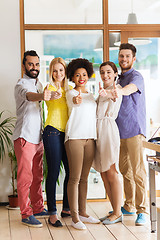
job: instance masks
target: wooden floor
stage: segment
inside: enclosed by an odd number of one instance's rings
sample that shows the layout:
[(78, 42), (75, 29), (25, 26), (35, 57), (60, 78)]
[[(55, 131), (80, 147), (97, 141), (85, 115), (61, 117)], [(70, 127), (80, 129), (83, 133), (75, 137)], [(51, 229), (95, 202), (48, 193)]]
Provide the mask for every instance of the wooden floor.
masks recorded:
[[(86, 224), (87, 230), (82, 231), (74, 229), (71, 225), (71, 218), (67, 218), (63, 219), (60, 218), (63, 224), (63, 228), (55, 228), (49, 225), (48, 226), (47, 217), (40, 220), (43, 224), (43, 228), (30, 228), (22, 224), (21, 223), (20, 210), (9, 210), (1, 206), (0, 209), (0, 240), (52, 240), (50, 239), (59, 240), (95, 240), (116, 240), (114, 239), (123, 240), (156, 240), (156, 233), (151, 233), (150, 228), (150, 223), (149, 216), (147, 216), (148, 222), (146, 226), (135, 226), (135, 222), (136, 216), (124, 216), (123, 223), (119, 223), (112, 225), (108, 225), (104, 226), (102, 223), (98, 224)], [(97, 218), (102, 217), (110, 210), (111, 210), (109, 202), (87, 202), (87, 213)], [(61, 210), (61, 204), (57, 205), (59, 214)]]

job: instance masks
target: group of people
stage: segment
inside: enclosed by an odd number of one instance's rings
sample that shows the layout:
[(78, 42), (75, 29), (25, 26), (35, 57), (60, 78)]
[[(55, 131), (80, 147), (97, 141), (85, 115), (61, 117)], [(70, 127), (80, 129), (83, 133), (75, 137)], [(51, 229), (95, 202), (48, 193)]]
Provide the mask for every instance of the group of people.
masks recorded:
[[(146, 173), (143, 158), (143, 152), (142, 141), (145, 137), (145, 125), (146, 127), (145, 105), (144, 80), (141, 74), (132, 67), (136, 59), (136, 47), (128, 43), (124, 43), (120, 46), (118, 59), (122, 74), (118, 76), (118, 71), (116, 65), (112, 62), (108, 61), (101, 64), (99, 69), (103, 85), (99, 84), (99, 97), (95, 100), (92, 93), (88, 91), (86, 85), (93, 72), (93, 64), (86, 59), (82, 58), (73, 59), (67, 66), (64, 60), (59, 57), (52, 60), (49, 67), (49, 79), (50, 83), (43, 89), (41, 84), (38, 79), (40, 68), (39, 57), (35, 51), (31, 50), (24, 53), (23, 63), (24, 75), (17, 83), (15, 87), (15, 92), (17, 119), (13, 136), (14, 142), (14, 147), (18, 165), (17, 182), (17, 187), (19, 202), (23, 224), (35, 227), (42, 227), (42, 223), (37, 219), (41, 217), (49, 216), (48, 223), (55, 227), (62, 227), (62, 224), (57, 215), (56, 200), (56, 186), (62, 160), (65, 171), (65, 178), (63, 186), (63, 205), (61, 213), (61, 217), (67, 217), (71, 216), (71, 225), (75, 228), (81, 230), (86, 229), (85, 223), (93, 223), (114, 224), (123, 220), (123, 215), (132, 215), (137, 213), (136, 225), (144, 225), (146, 222), (145, 213), (147, 213), (146, 206)], [(92, 166), (100, 173), (113, 210), (100, 219), (89, 216), (86, 211), (87, 187), (87, 179)], [(43, 152), (45, 148), (45, 151), (48, 169), (46, 184), (47, 206), (49, 210), (44, 209), (42, 193), (43, 165)], [(46, 102), (48, 112), (46, 121), (43, 130), (42, 121), (42, 101)], [(124, 184), (125, 202), (122, 208), (122, 188), (119, 176), (119, 169), (123, 176)], [(75, 87), (68, 86), (68, 79), (74, 83)]]

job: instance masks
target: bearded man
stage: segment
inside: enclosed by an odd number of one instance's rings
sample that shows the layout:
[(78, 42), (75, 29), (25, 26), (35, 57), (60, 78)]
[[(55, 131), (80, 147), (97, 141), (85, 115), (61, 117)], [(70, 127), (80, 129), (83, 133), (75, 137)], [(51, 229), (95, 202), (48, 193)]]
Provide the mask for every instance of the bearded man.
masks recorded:
[(147, 204), (146, 201), (147, 193), (146, 172), (144, 163), (143, 158), (143, 149), (142, 142), (145, 138), (146, 134), (146, 114), (145, 97), (145, 93), (144, 80), (140, 72), (136, 71), (133, 67), (133, 65), (136, 60), (136, 48), (134, 45), (127, 43), (123, 43), (120, 45), (118, 58), (121, 71), (121, 75), (119, 76), (118, 83), (123, 87), (120, 89), (116, 88), (113, 92), (115, 98), (120, 94), (123, 96), (121, 105), (118, 116), (116, 120), (119, 129), (121, 141), (120, 148), (120, 153), (119, 164), (120, 170), (123, 176), (124, 188), (125, 195), (126, 199), (124, 205), (121, 209), (123, 214), (127, 215), (131, 215), (135, 214), (135, 210), (136, 208), (137, 218), (135, 222), (136, 225), (144, 225), (146, 222), (146, 216), (145, 216)]
[(17, 181), (17, 186), (18, 198), (22, 219), (22, 223), (28, 226), (33, 227), (42, 227), (42, 223), (35, 217), (43, 217), (49, 214), (48, 213), (43, 204), (42, 189), (41, 183), (43, 179), (43, 151), (42, 134), (41, 101), (46, 100), (44, 101), (50, 100), (51, 92), (47, 88), (43, 91), (42, 84), (39, 82), (38, 77), (40, 70), (40, 66), (39, 57), (35, 51), (31, 50), (24, 53), (23, 62), (23, 67), (24, 73), (23, 77), (17, 83), (15, 87), (16, 112), (17, 116), (14, 133), (13, 132), (14, 148), (18, 164)]

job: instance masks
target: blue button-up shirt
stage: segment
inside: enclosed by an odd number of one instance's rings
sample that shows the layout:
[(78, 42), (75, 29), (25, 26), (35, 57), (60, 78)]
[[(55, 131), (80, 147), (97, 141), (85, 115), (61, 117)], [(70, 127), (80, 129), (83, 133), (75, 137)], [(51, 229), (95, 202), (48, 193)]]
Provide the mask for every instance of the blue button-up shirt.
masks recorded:
[(120, 134), (120, 138), (123, 139), (130, 138), (140, 134), (142, 134), (146, 137), (146, 112), (145, 99), (144, 80), (142, 76), (139, 72), (132, 68), (128, 71), (124, 73), (119, 76), (118, 83), (123, 87), (131, 83), (136, 85), (138, 89), (138, 91), (128, 96), (123, 96), (122, 102), (121, 105), (118, 116), (116, 120), (119, 130)]

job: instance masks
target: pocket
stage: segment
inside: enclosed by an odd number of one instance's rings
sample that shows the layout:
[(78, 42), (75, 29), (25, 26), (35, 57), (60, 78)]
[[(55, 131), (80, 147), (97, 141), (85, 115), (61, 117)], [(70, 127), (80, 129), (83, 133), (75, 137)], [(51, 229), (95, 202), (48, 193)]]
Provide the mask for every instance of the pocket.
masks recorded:
[(23, 148), (26, 144), (26, 140), (24, 138), (20, 138), (20, 143)]
[(59, 136), (60, 134), (60, 132), (58, 131), (48, 131), (47, 134), (47, 136)]
[(43, 134), (48, 137), (57, 136), (61, 135), (60, 134), (60, 131), (59, 130), (55, 128), (50, 126), (46, 126), (44, 130), (44, 133)]

